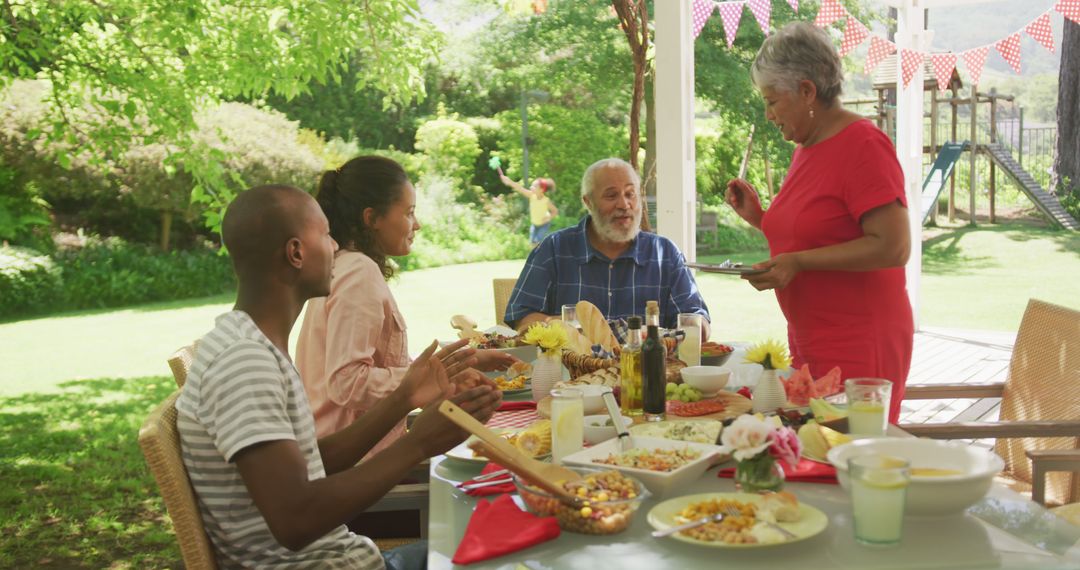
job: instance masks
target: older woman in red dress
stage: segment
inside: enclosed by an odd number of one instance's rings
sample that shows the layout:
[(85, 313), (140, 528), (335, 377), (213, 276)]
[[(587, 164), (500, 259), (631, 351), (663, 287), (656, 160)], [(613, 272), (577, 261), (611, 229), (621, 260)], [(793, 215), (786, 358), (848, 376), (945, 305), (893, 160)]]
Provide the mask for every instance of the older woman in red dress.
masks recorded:
[(755, 265), (768, 271), (745, 277), (758, 290), (773, 289), (788, 323), (789, 344), (796, 367), (807, 363), (815, 378), (840, 365), (844, 378), (877, 377), (894, 382), (888, 420), (896, 422), (912, 357), (913, 317), (906, 290), (905, 266), (910, 250), (909, 222), (902, 173), (891, 140), (870, 121), (842, 108), (839, 99), (843, 77), (840, 59), (826, 33), (806, 23), (791, 23), (764, 41), (752, 67), (752, 78), (765, 102), (766, 118), (780, 129), (785, 139), (797, 143), (782, 189), (764, 212), (756, 192), (745, 180), (737, 179), (728, 183), (726, 200), (744, 220), (763, 232), (769, 244), (771, 259)]

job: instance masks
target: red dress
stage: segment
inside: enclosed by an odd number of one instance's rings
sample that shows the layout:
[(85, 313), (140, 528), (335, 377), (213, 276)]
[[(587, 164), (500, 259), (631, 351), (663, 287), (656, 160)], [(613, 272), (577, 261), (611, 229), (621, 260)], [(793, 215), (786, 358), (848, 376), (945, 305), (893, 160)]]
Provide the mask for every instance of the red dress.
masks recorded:
[[(796, 367), (807, 363), (815, 379), (836, 366), (841, 368), (843, 378), (868, 377), (884, 378), (894, 382), (889, 420), (896, 422), (910, 366), (914, 332), (912, 312), (907, 294), (904, 266), (864, 272), (840, 271), (801, 271), (786, 287), (775, 292), (788, 324), (789, 345)], [(797, 147), (782, 188), (763, 217), (762, 229), (769, 243), (771, 255), (818, 248), (850, 241), (863, 235), (859, 219), (869, 210), (897, 201), (906, 207), (902, 171), (889, 138), (868, 120), (859, 120), (845, 127), (841, 132), (808, 148)]]

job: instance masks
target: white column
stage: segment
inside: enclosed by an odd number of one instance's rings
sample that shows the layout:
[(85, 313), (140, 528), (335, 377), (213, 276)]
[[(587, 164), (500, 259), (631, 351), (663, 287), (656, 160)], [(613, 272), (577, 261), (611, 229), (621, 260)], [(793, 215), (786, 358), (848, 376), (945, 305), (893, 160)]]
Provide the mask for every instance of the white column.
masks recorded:
[(898, 16), (896, 40), (897, 48), (897, 120), (896, 149), (899, 162), (903, 170), (908, 204), (911, 245), (910, 257), (906, 267), (908, 293), (915, 320), (915, 329), (919, 330), (919, 308), (921, 280), (921, 253), (922, 221), (920, 216), (921, 208), (923, 127), (924, 92), (923, 88), (924, 80), (923, 65), (919, 66), (907, 87), (903, 89), (901, 48), (923, 51), (929, 48), (929, 36), (923, 29), (925, 19), (925, 9), (916, 6), (920, 0), (905, 0), (898, 8)]
[(696, 260), (695, 153), (693, 125), (694, 103), (694, 54), (690, 14), (691, 0), (666, 0), (655, 3), (655, 78), (654, 87), (657, 145), (657, 232), (672, 240), (690, 261)]

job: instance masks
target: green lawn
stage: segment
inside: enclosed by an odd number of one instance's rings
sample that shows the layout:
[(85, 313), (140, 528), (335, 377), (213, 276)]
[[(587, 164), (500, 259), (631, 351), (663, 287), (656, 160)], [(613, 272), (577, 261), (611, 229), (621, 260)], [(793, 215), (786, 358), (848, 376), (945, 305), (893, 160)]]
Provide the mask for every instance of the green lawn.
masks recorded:
[[(143, 306), (124, 310), (96, 311), (0, 324), (4, 366), (0, 371), (0, 486), (0, 568), (41, 566), (59, 568), (106, 568), (178, 567), (178, 554), (163, 507), (136, 444), (136, 430), (151, 408), (175, 388), (164, 361), (171, 351), (208, 331), (215, 315), (230, 308), (231, 298), (221, 297)], [(920, 316), (924, 325), (1014, 331), (1029, 296), (1078, 308), (1076, 283), (1080, 281), (1080, 235), (1017, 226), (927, 230)], [(458, 313), (470, 314), (486, 327), (494, 321), (491, 278), (517, 276), (522, 260), (453, 266), (405, 273), (391, 285), (410, 326), (411, 349), (417, 351), (432, 338), (450, 338), (449, 316)], [(783, 336), (784, 322), (771, 293), (760, 293), (732, 276), (703, 274), (697, 279), (714, 317), (714, 339), (752, 339)], [(766, 257), (764, 251), (730, 256), (735, 261), (752, 262)]]

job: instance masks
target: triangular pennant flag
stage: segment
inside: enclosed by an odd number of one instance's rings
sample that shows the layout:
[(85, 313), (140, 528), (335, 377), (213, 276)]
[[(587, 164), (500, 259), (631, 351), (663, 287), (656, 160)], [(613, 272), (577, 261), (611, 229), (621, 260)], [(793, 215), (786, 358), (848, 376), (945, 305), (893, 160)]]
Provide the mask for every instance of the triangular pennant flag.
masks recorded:
[(962, 57), (967, 68), (970, 78), (970, 83), (977, 86), (981, 78), (981, 74), (989, 49), (988, 45), (981, 47), (972, 49), (963, 53)]
[(939, 89), (944, 90), (948, 88), (952, 73), (956, 66), (957, 58), (955, 54), (951, 53), (941, 53), (939, 54), (930, 54), (930, 58)]
[(788, 3), (797, 14), (798, 11), (798, 6), (799, 8), (798, 0), (787, 0)]
[(843, 38), (839, 50), (839, 55), (843, 57), (864, 41), (869, 34), (869, 30), (858, 20), (848, 15), (846, 22)]
[(1025, 31), (1033, 38), (1042, 45), (1048, 49), (1051, 53), (1055, 53), (1055, 47), (1049, 12), (1046, 12), (1025, 27)]
[(885, 57), (895, 52), (896, 46), (891, 42), (882, 39), (875, 35), (871, 37), (871, 43), (865, 64), (865, 73), (872, 73), (874, 69)]
[(1019, 31), (1004, 39), (1000, 40), (994, 44), (998, 51), (1002, 56), (1010, 65), (1016, 73), (1021, 73), (1020, 36)]
[(837, 0), (822, 0), (820, 8), (813, 25), (820, 27), (826, 27), (847, 15), (845, 10)]
[(1080, 24), (1080, 0), (1060, 0), (1055, 6), (1055, 10), (1067, 18), (1079, 24)]
[(736, 2), (722, 2), (717, 5), (722, 19), (727, 40), (728, 47), (732, 48), (740, 21), (743, 8), (746, 2), (744, 1)]
[(748, 0), (748, 6), (758, 23), (763, 33), (767, 36), (769, 35), (769, 28), (771, 16), (771, 0)]
[(692, 7), (692, 12), (691, 17), (693, 36), (696, 39), (700, 34), (701, 30), (712, 14), (715, 8), (715, 4), (710, 0), (694, 0)]
[(914, 51), (905, 49), (901, 49), (902, 78), (902, 82), (904, 89), (908, 86), (912, 79), (916, 71), (923, 63), (925, 55), (923, 52)]

